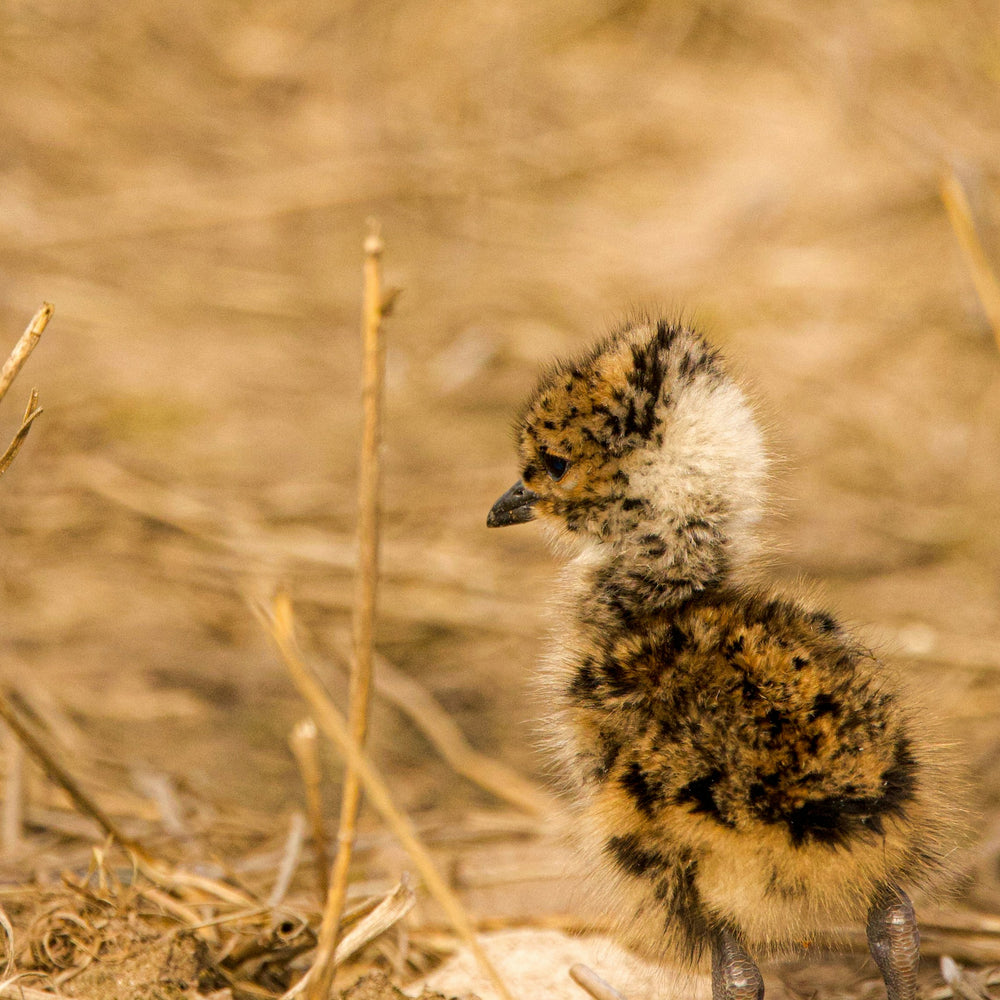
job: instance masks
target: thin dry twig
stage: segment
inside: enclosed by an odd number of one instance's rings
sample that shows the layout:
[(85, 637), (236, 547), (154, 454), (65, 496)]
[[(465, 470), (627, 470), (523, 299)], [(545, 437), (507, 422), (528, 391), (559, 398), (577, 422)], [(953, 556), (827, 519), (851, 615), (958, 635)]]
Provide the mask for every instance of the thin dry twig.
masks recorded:
[[(950, 1000), (953, 996), (965, 996), (961, 991), (954, 988), (949, 977), (951, 970), (946, 964), (946, 962), (957, 968), (960, 976), (964, 974), (950, 956), (941, 956), (941, 968), (942, 976), (947, 984), (928, 994), (928, 1000)], [(977, 973), (977, 983), (981, 983), (984, 993), (989, 986), (1000, 985), (1000, 969), (993, 968)]]
[(5, 473), (14, 460), (26, 438), (35, 419), (43, 412), (38, 405), (38, 391), (32, 388), (28, 403), (20, 427), (5, 452), (0, 458), (0, 477)]
[(2, 928), (5, 939), (5, 954), (3, 962), (3, 971), (2, 975), (7, 978), (14, 969), (15, 943), (14, 930), (6, 911), (0, 906), (0, 928)]
[(963, 1000), (989, 1000), (989, 995), (979, 976), (969, 973), (960, 966), (954, 959), (947, 955), (942, 955), (939, 964), (942, 977), (955, 995)]
[(619, 992), (585, 965), (578, 963), (570, 967), (569, 972), (570, 977), (583, 989), (596, 1000), (625, 1000), (624, 995)]
[[(921, 954), (926, 958), (945, 955), (977, 964), (992, 964), (1000, 960), (1000, 948), (995, 935), (986, 930), (953, 928), (947, 923), (941, 929), (933, 920), (921, 918)], [(846, 948), (863, 955), (870, 951), (865, 931), (857, 927), (838, 927), (817, 935), (813, 940), (815, 946), (842, 950)]]
[[(353, 624), (354, 652), (351, 671), (349, 721), (351, 736), (359, 748), (364, 745), (368, 721), (371, 683), (373, 639), (378, 580), (378, 494), (380, 474), (378, 449), (379, 443), (383, 364), (383, 353), (381, 344), (382, 296), (380, 285), (380, 260), (384, 245), (374, 225), (365, 242), (363, 330), (363, 420), (359, 483), (359, 562)], [(331, 874), (322, 920), (316, 957), (308, 990), (309, 1000), (327, 1000), (332, 985), (335, 967), (335, 954), (362, 792), (360, 778), (348, 762), (342, 794), (337, 854)]]
[(6, 692), (0, 691), (0, 716), (29, 753), (41, 766), (49, 778), (67, 793), (78, 811), (95, 822), (106, 834), (132, 855), (135, 867), (156, 884), (182, 893), (191, 892), (199, 893), (243, 909), (254, 907), (258, 902), (239, 890), (211, 878), (173, 868), (159, 860), (139, 841), (127, 835), (90, 797), (62, 765), (52, 756), (44, 745), (25, 725), (16, 713)]
[(148, 860), (151, 856), (141, 844), (126, 835), (120, 828), (80, 787), (70, 774), (58, 763), (41, 742), (24, 724), (14, 710), (6, 692), (0, 691), (0, 715), (26, 749), (42, 767), (48, 777), (66, 792), (78, 810), (96, 822), (106, 834), (112, 837), (121, 845), (138, 856)]
[[(374, 683), (376, 691), (394, 705), (414, 723), (456, 772), (522, 811), (534, 816), (551, 815), (557, 811), (555, 803), (542, 791), (516, 771), (478, 752), (469, 744), (461, 730), (431, 693), (415, 679), (405, 674), (384, 657), (376, 654), (374, 658), (376, 669)], [(347, 651), (338, 649), (342, 655)]]
[(322, 790), (322, 775), (318, 752), (316, 724), (310, 717), (296, 724), (289, 741), (301, 775), (305, 792), (308, 818), (310, 823), (318, 887), (321, 900), (325, 900), (329, 890), (329, 839), (323, 813)]
[(921, 928), (956, 934), (968, 934), (980, 936), (1000, 936), (1000, 918), (994, 915), (972, 911), (952, 912), (937, 910), (924, 910), (921, 919)]
[(150, 798), (155, 805), (164, 828), (172, 836), (186, 838), (190, 836), (190, 831), (183, 819), (182, 812), (173, 783), (166, 774), (141, 770), (134, 772), (133, 781), (138, 791)]
[(195, 873), (169, 868), (162, 863), (151, 859), (149, 852), (136, 855), (137, 868), (149, 879), (159, 885), (178, 891), (185, 890), (206, 895), (212, 898), (239, 908), (248, 909), (256, 907), (259, 901), (236, 888), (214, 879)]
[[(0, 401), (5, 396), (11, 385), (37, 344), (54, 311), (54, 307), (48, 303), (43, 303), (42, 307), (38, 310), (23, 333), (0, 371)], [(20, 426), (13, 439), (0, 459), (0, 477), (4, 474), (14, 460), (29, 432), (36, 417), (42, 412), (38, 405), (38, 390), (32, 389), (29, 396), (29, 400)]]
[(142, 889), (140, 893), (143, 897), (186, 926), (189, 930), (197, 931), (214, 926), (214, 921), (207, 921), (193, 908), (181, 902), (166, 892), (154, 886), (147, 886)]
[(370, 912), (345, 934), (338, 945), (335, 957), (336, 964), (340, 964), (350, 958), (368, 943), (381, 935), (410, 912), (416, 902), (416, 897), (409, 883), (408, 879), (404, 876), (400, 883)]
[(269, 907), (276, 908), (282, 901), (286, 895), (300, 860), (306, 822), (304, 816), (296, 810), (290, 818), (289, 831), (275, 883), (267, 901)]
[(9, 728), (4, 727), (3, 741), (7, 763), (3, 802), (0, 806), (0, 838), (4, 855), (10, 857), (16, 854), (20, 847), (23, 823), (24, 791), (24, 750), (23, 745)]
[(971, 208), (964, 188), (955, 171), (950, 169), (942, 177), (940, 183), (940, 194), (950, 221), (967, 262), (978, 297), (1000, 348), (1000, 285), (990, 263), (977, 232)]
[(321, 685), (304, 663), (295, 643), (292, 608), (286, 595), (280, 595), (275, 599), (271, 615), (261, 608), (261, 616), (298, 690), (310, 705), (317, 724), (358, 774), (372, 803), (412, 859), (428, 890), (442, 907), (459, 937), (465, 942), (483, 970), (505, 1000), (513, 1000), (511, 994), (476, 938), (473, 926), (460, 902), (439, 873), (429, 853), (418, 837), (409, 819), (397, 809), (385, 781), (352, 739), (346, 722)]
[(54, 307), (48, 303), (44, 303), (35, 314), (0, 371), (0, 401), (4, 397), (23, 366), (34, 349), (54, 312)]

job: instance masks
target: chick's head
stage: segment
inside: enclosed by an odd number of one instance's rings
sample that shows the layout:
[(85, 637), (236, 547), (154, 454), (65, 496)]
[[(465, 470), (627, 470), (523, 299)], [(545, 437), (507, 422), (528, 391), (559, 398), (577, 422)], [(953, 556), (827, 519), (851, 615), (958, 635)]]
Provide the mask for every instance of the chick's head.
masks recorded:
[(742, 391), (723, 369), (716, 352), (697, 334), (684, 327), (663, 321), (631, 323), (608, 337), (581, 359), (558, 363), (544, 375), (517, 422), (516, 431), (521, 478), (492, 508), (487, 524), (495, 527), (536, 519), (564, 538), (615, 544), (671, 527), (677, 532), (693, 522), (737, 532), (757, 518), (765, 461), (762, 440)]

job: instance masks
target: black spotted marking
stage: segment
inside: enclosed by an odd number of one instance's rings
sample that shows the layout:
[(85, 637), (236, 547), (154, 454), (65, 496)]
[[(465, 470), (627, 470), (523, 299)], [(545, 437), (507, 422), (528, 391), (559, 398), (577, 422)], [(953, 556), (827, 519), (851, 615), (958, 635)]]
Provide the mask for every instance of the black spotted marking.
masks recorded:
[(802, 898), (808, 896), (808, 889), (801, 879), (780, 874), (777, 869), (772, 867), (764, 891), (764, 896), (776, 896), (788, 900)]
[(698, 863), (693, 859), (686, 859), (676, 868), (672, 897), (667, 905), (664, 926), (666, 933), (678, 932), (682, 957), (689, 962), (695, 962), (699, 960), (713, 931), (713, 922), (707, 913), (697, 885)]
[(764, 720), (768, 727), (768, 733), (771, 738), (775, 739), (781, 736), (785, 729), (792, 721), (787, 714), (775, 708), (771, 708), (766, 714)]
[(621, 870), (635, 877), (644, 877), (653, 872), (661, 872), (669, 868), (669, 860), (660, 852), (643, 847), (638, 836), (633, 833), (622, 836), (612, 836), (605, 845), (604, 850)]
[(596, 781), (603, 782), (609, 775), (614, 767), (623, 748), (620, 738), (615, 733), (601, 728), (599, 735), (599, 741), (601, 749), (601, 759), (593, 771), (593, 777)]
[(718, 529), (703, 518), (698, 517), (696, 518), (690, 518), (677, 526), (676, 530), (677, 536), (691, 535), (697, 538), (701, 537), (716, 538), (719, 536)]
[(830, 634), (838, 631), (840, 627), (837, 621), (830, 615), (824, 612), (817, 612), (812, 615), (811, 619), (814, 625), (823, 633)]
[(693, 380), (694, 376), (701, 368), (705, 366), (706, 358), (703, 352), (698, 352), (688, 351), (681, 359), (678, 368), (678, 373), (680, 378), (689, 384)]
[(676, 622), (671, 622), (668, 629), (661, 633), (659, 648), (675, 656), (684, 650), (691, 644), (691, 637), (679, 627)]
[(919, 765), (914, 755), (910, 741), (904, 737), (900, 737), (895, 744), (893, 764), (881, 775), (883, 786), (883, 799), (886, 811), (898, 813), (903, 811), (905, 804), (913, 800), (916, 790), (916, 781)]
[(672, 743), (676, 741), (682, 729), (675, 719), (673, 715), (659, 718), (657, 724), (657, 733), (659, 740), (663, 743)]
[(679, 789), (675, 795), (675, 802), (680, 805), (689, 805), (691, 812), (705, 815), (728, 827), (732, 827), (732, 822), (723, 812), (716, 798), (716, 790), (723, 773), (717, 769), (713, 769), (690, 781)]
[(809, 843), (817, 843), (833, 847), (842, 847), (861, 834), (884, 834), (884, 821), (887, 817), (904, 815), (906, 806), (915, 797), (917, 764), (908, 740), (901, 737), (896, 743), (893, 762), (881, 776), (882, 790), (878, 795), (862, 795), (856, 787), (846, 786), (842, 793), (809, 800), (797, 807), (789, 808), (773, 782), (769, 788), (761, 781), (750, 788), (750, 798), (758, 817), (769, 824), (786, 824), (792, 845), (799, 846)]
[(745, 652), (745, 635), (738, 635), (726, 642), (722, 648), (723, 655), (728, 659), (732, 659)]
[(569, 686), (568, 692), (571, 702), (584, 706), (592, 704), (600, 700), (597, 696), (601, 684), (595, 665), (591, 659), (587, 657), (576, 671)]
[(648, 818), (652, 818), (655, 813), (656, 807), (662, 803), (662, 790), (649, 780), (638, 762), (633, 759), (619, 778), (619, 784), (629, 795), (640, 812)]
[(657, 321), (655, 337), (658, 347), (663, 351), (669, 351), (681, 329), (661, 318)]
[(634, 679), (614, 655), (608, 655), (603, 660), (600, 666), (602, 683), (607, 694), (613, 697), (622, 697), (632, 692), (634, 685)]
[(817, 695), (814, 699), (810, 711), (811, 717), (815, 719), (828, 715), (834, 718), (840, 715), (842, 710), (840, 703), (829, 694), (824, 692)]
[(626, 378), (635, 393), (629, 397), (623, 427), (626, 435), (638, 435), (641, 439), (650, 440), (659, 422), (656, 411), (666, 376), (666, 362), (667, 353), (658, 334), (651, 342), (632, 346), (632, 367)]
[(620, 418), (607, 407), (602, 404), (596, 404), (592, 407), (593, 413), (603, 416), (605, 425), (612, 436), (617, 438), (622, 436), (622, 422)]
[(868, 797), (830, 796), (810, 801), (790, 811), (785, 818), (792, 844), (797, 847), (813, 842), (833, 847), (846, 846), (853, 837), (867, 830), (877, 833), (882, 833), (881, 818), (874, 814), (877, 799)]

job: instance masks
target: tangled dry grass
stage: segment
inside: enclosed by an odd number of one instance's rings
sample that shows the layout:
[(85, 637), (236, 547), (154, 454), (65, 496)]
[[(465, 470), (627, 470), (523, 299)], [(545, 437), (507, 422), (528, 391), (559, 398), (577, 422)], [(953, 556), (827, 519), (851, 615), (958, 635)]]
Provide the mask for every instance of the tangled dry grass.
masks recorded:
[[(314, 954), (325, 894), (322, 826), (331, 842), (342, 772), (339, 756), (299, 727), (307, 711), (252, 609), (284, 591), (295, 605), (301, 651), (335, 706), (346, 707), (356, 551), (361, 241), (369, 214), (383, 221), (387, 284), (402, 289), (387, 334), (380, 595), (368, 755), (477, 930), (563, 930), (601, 927), (574, 892), (574, 860), (564, 855), (535, 749), (528, 675), (540, 641), (549, 559), (536, 537), (486, 535), (484, 513), (512, 476), (506, 424), (541, 361), (587, 341), (634, 304), (691, 310), (755, 383), (777, 455), (776, 574), (820, 580), (843, 615), (872, 625), (872, 641), (933, 700), (968, 764), (978, 840), (954, 909), (924, 908), (926, 996), (982, 995), (1000, 958), (1000, 641), (1000, 352), (997, 347), (1000, 13), (995, 0), (735, 4), (724, 0), (665, 5), (587, 0), (579, 4), (220, 2), (170, 4), (23, 0), (0, 9), (0, 330), (16, 332), (44, 299), (59, 307), (29, 366), (46, 406), (0, 484), (0, 588), (4, 622), (0, 682), (11, 710), (89, 805), (80, 805), (10, 731), (4, 734), (1, 899), (7, 917), (7, 995), (276, 997), (299, 980)], [(337, 987), (380, 969), (359, 991), (386, 996), (462, 950), (453, 928), (382, 818), (361, 812), (344, 930), (367, 940), (338, 971)], [(874, 976), (849, 946), (846, 956), (771, 967), (768, 996), (869, 996)], [(460, 981), (437, 989), (466, 993), (474, 975), (457, 954)]]

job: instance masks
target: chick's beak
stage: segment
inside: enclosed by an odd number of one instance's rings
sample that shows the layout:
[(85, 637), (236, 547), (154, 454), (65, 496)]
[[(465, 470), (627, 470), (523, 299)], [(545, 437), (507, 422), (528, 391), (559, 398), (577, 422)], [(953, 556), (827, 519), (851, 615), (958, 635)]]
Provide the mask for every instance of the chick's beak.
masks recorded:
[(496, 527), (524, 523), (532, 519), (533, 515), (532, 505), (539, 499), (539, 495), (524, 486), (522, 482), (518, 481), (496, 501), (488, 515), (487, 522), (487, 527)]

